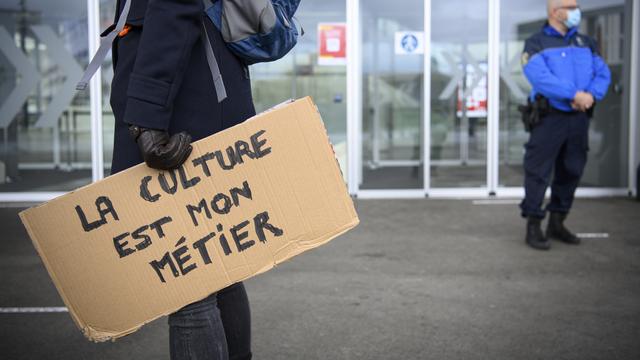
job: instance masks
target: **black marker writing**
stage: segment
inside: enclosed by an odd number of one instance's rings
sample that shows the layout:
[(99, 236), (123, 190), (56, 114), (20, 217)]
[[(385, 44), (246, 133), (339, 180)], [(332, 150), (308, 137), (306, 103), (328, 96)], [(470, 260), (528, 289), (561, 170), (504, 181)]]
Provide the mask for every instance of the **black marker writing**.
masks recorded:
[(95, 204), (100, 219), (92, 222), (88, 222), (87, 218), (82, 208), (78, 204), (75, 208), (77, 214), (81, 222), (81, 224), (85, 232), (88, 232), (94, 230), (107, 223), (107, 219), (106, 216), (110, 214), (115, 221), (120, 220), (115, 210), (111, 201), (107, 196), (101, 196), (96, 199)]

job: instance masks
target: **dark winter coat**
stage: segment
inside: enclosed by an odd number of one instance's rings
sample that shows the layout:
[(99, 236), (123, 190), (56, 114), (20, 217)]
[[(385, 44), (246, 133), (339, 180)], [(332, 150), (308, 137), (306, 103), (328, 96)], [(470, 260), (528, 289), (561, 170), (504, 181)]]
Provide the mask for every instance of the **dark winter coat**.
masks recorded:
[[(221, 36), (204, 13), (202, 0), (133, 0), (127, 21), (131, 28), (124, 36), (117, 37), (113, 45), (114, 76), (111, 91), (111, 104), (115, 118), (115, 134), (112, 167), (112, 175), (143, 161), (137, 146), (128, 134), (128, 124), (135, 124), (146, 128), (168, 129), (171, 134), (185, 130), (195, 141), (242, 122), (255, 114), (248, 70), (244, 64), (226, 48)], [(223, 102), (218, 102), (201, 35), (203, 21), (207, 29), (226, 89), (227, 97)], [(117, 15), (122, 11), (125, 2), (118, 0)]]

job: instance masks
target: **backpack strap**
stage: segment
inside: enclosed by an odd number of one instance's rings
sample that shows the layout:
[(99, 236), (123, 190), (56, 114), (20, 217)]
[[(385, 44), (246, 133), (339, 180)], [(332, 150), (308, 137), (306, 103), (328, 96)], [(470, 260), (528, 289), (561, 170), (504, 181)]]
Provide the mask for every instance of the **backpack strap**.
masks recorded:
[(86, 89), (91, 78), (97, 71), (100, 67), (112, 45), (113, 41), (118, 34), (122, 31), (125, 26), (131, 4), (131, 0), (126, 0), (122, 13), (121, 13), (115, 28), (104, 37), (102, 39), (98, 50), (87, 67), (81, 79), (76, 86), (76, 90), (82, 91)]
[(203, 35), (202, 38), (204, 45), (207, 60), (213, 80), (218, 100), (219, 103), (223, 101), (227, 96), (225, 87), (219, 67), (204, 23), (203, 21), (202, 26), (202, 31)]
[[(115, 38), (123, 29), (126, 23), (131, 4), (131, 0), (126, 0), (123, 10), (114, 29), (109, 32), (106, 36), (101, 39), (101, 42), (98, 50), (88, 65), (80, 81), (77, 83), (76, 90), (82, 91), (86, 89), (90, 80), (100, 67), (109, 51)], [(212, 76), (218, 100), (218, 102), (222, 102), (227, 96), (226, 91), (219, 67), (205, 26), (203, 21), (202, 28), (202, 39), (204, 44), (207, 60)], [(203, 0), (205, 7), (213, 5), (211, 0)]]

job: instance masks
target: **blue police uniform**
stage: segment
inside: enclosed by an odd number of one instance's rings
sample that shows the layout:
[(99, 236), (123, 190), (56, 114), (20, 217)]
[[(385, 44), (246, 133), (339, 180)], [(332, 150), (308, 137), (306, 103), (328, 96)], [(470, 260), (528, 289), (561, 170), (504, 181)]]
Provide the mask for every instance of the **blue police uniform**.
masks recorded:
[(529, 140), (525, 146), (524, 168), (525, 172), (525, 197), (520, 206), (524, 217), (544, 218), (546, 212), (541, 208), (552, 171), (555, 173), (551, 188), (552, 196), (546, 210), (565, 214), (569, 211), (587, 159), (588, 143), (589, 116), (585, 112), (574, 111), (571, 106), (572, 101), (578, 91), (589, 92), (597, 102), (604, 97), (610, 82), (610, 70), (598, 52), (596, 42), (589, 37), (579, 33), (574, 26), (564, 36), (547, 23), (541, 31), (526, 39), (523, 56), (523, 72), (532, 86), (531, 100), (539, 93), (548, 99), (552, 109), (531, 132)]
[[(137, 145), (127, 131), (130, 123), (141, 127), (168, 130), (170, 134), (186, 131), (195, 141), (235, 125), (255, 115), (248, 70), (245, 64), (228, 50), (220, 33), (206, 17), (202, 0), (133, 0), (127, 19), (130, 30), (115, 40), (112, 49), (114, 73), (110, 100), (115, 119), (114, 147), (111, 173), (114, 174), (142, 162), (143, 158)], [(172, 359), (180, 358), (186, 353), (206, 353), (214, 336), (225, 340), (231, 359), (250, 359), (250, 317), (247, 296), (242, 283), (237, 283), (201, 301), (189, 305), (169, 317)], [(227, 97), (223, 102), (218, 102), (201, 35), (203, 20), (226, 87)], [(215, 335), (215, 329), (211, 329), (215, 321), (222, 322), (224, 333)], [(118, 0), (115, 24), (124, 7), (124, 1)], [(192, 341), (182, 340), (191, 336)], [(113, 25), (103, 33), (108, 33)]]

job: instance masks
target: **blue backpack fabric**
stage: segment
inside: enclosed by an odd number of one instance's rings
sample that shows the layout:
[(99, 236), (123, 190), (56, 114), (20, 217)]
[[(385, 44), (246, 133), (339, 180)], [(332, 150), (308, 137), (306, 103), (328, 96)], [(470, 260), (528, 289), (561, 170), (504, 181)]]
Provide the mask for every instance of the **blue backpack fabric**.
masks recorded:
[(218, 0), (206, 8), (206, 13), (216, 27), (221, 33), (228, 48), (248, 65), (257, 63), (274, 61), (283, 57), (296, 45), (299, 34), (293, 20), (294, 15), (301, 0)]

